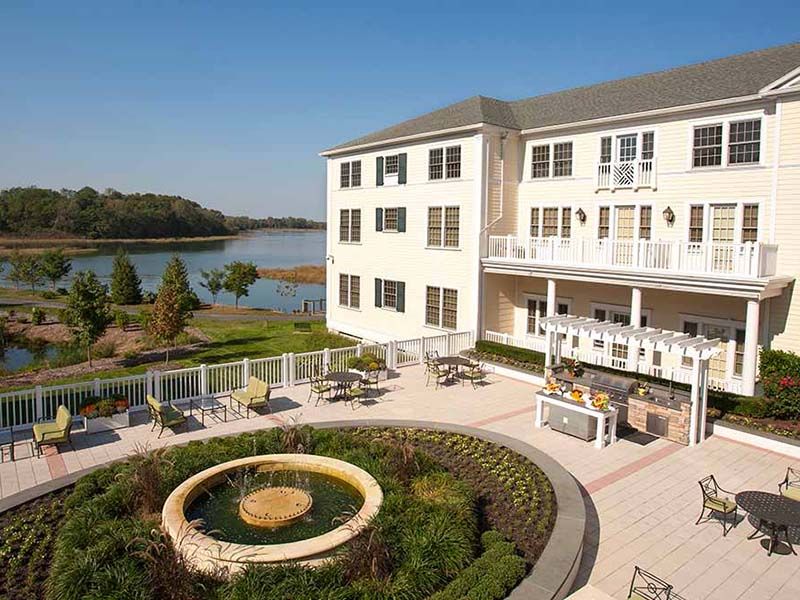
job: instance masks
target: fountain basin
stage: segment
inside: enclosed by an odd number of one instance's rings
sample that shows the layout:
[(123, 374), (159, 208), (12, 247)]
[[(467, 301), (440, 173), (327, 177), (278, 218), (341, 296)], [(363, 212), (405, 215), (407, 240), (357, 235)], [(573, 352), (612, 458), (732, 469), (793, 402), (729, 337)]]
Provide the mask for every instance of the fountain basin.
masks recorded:
[[(250, 564), (271, 564), (291, 561), (310, 566), (321, 564), (339, 547), (358, 535), (377, 513), (383, 500), (383, 494), (377, 482), (369, 473), (349, 463), (329, 457), (300, 454), (271, 454), (244, 458), (219, 464), (194, 475), (176, 487), (165, 502), (162, 512), (162, 524), (178, 550), (195, 566), (203, 570), (235, 572)], [(260, 472), (281, 471), (298, 471), (323, 475), (353, 487), (363, 498), (363, 504), (354, 516), (334, 529), (323, 534), (298, 541), (269, 544), (245, 544), (226, 541), (210, 536), (187, 518), (187, 511), (194, 501), (215, 487), (225, 483), (232, 474), (243, 469), (253, 469)], [(279, 510), (273, 502), (260, 513), (287, 518), (287, 523), (300, 519), (311, 507), (314, 498), (308, 497), (309, 503), (302, 514), (293, 514), (303, 509), (304, 501), (301, 495), (294, 494), (294, 506)], [(242, 503), (259, 490), (255, 490), (243, 498)], [(280, 499), (274, 490), (272, 500)]]

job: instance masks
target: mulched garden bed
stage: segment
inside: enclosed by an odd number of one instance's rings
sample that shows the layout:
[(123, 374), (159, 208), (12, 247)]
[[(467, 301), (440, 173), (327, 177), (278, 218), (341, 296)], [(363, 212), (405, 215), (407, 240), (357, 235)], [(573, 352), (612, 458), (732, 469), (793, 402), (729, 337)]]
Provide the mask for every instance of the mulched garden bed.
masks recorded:
[(71, 493), (71, 487), (32, 501), (0, 515), (0, 563), (3, 567), (0, 571), (0, 598), (7, 600), (30, 600), (42, 597), (52, 555), (54, 539), (65, 511), (63, 500)]

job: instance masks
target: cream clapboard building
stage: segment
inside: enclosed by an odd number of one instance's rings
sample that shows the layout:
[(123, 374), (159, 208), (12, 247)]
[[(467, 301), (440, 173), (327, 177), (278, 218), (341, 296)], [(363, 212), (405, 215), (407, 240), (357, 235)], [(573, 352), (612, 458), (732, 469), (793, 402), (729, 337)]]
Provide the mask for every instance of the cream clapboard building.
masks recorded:
[[(568, 313), (719, 338), (723, 351), (710, 365), (712, 387), (751, 395), (755, 389), (759, 346), (800, 351), (800, 298), (794, 297), (795, 279), (800, 269), (800, 43), (512, 102), (478, 96), (324, 151), (327, 162), (327, 223), (328, 327), (370, 340), (401, 339), (472, 329), (483, 338), (540, 350), (544, 344), (539, 318), (553, 313)], [(667, 356), (614, 344), (575, 338), (567, 341), (567, 353), (588, 362), (688, 380), (691, 368)]]

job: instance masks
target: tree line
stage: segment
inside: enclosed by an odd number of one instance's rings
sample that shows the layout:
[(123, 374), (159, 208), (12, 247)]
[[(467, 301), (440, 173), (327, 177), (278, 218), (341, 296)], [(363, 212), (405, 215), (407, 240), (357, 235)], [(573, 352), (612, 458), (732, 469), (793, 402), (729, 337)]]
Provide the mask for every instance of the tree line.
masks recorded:
[(240, 216), (227, 216), (219, 211), (206, 208), (195, 202), (179, 196), (148, 193), (125, 194), (109, 188), (101, 193), (89, 186), (76, 191), (66, 189), (56, 190), (33, 187), (17, 187), (0, 191), (0, 234), (23, 235), (70, 236), (93, 239), (122, 239), (214, 236), (235, 234), (239, 231), (262, 228), (283, 228), (316, 229), (324, 228), (324, 223), (296, 217), (256, 219)]

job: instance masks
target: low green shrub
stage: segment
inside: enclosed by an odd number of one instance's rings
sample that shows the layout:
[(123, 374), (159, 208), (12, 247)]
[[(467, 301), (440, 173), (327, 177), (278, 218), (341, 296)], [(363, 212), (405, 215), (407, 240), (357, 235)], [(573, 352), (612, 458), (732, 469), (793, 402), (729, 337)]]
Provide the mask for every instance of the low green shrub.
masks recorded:
[(92, 357), (97, 359), (110, 358), (116, 355), (116, 344), (110, 340), (102, 341), (95, 343), (92, 347)]
[(120, 309), (114, 310), (114, 320), (117, 327), (124, 331), (127, 327), (130, 321), (130, 315), (125, 311)]
[(45, 290), (40, 293), (42, 298), (48, 300), (52, 300), (58, 298), (58, 294), (55, 292), (51, 290)]
[(478, 340), (473, 351), (473, 355), (482, 360), (494, 360), (540, 373), (544, 370), (545, 357), (543, 353), (514, 346), (483, 340)]
[(31, 313), (31, 323), (34, 325), (40, 325), (44, 323), (46, 319), (46, 313), (44, 309), (38, 306), (32, 308)]

